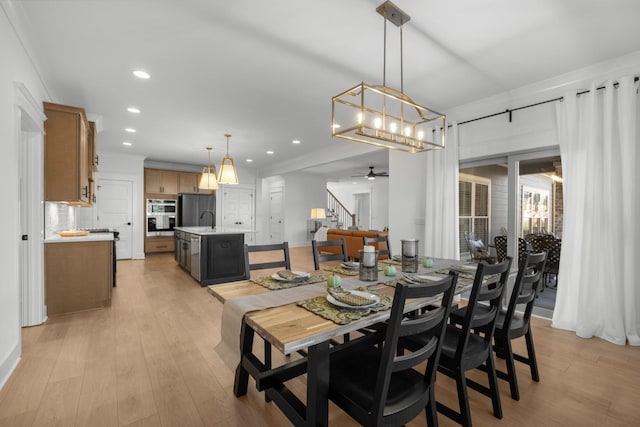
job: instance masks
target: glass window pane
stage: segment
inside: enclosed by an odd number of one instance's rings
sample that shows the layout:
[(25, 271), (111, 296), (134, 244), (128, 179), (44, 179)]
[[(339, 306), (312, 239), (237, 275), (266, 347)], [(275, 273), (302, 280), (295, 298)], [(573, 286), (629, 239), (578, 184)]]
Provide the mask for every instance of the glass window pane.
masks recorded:
[(489, 187), (486, 185), (476, 183), (475, 188), (475, 216), (488, 216), (488, 191)]
[(489, 232), (488, 231), (488, 218), (474, 218), (474, 231), (477, 237), (485, 243), (485, 245), (488, 245)]
[(465, 232), (471, 231), (471, 219), (465, 218), (459, 218), (459, 239), (460, 251), (461, 253), (468, 252), (468, 247), (467, 242), (465, 238)]
[(472, 183), (460, 181), (459, 184), (459, 216), (471, 216), (471, 201)]

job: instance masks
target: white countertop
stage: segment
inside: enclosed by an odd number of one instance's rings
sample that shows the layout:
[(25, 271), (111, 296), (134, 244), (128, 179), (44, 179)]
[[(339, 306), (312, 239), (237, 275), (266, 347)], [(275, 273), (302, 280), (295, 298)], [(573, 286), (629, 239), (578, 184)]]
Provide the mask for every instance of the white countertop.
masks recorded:
[(255, 230), (235, 228), (223, 227), (216, 227), (213, 229), (208, 226), (185, 226), (183, 227), (175, 227), (175, 230), (181, 231), (193, 234), (201, 235), (224, 234), (237, 234), (256, 233)]
[(90, 233), (85, 236), (62, 237), (56, 234), (45, 239), (43, 243), (49, 243), (72, 242), (81, 242), (104, 241), (110, 241), (114, 240), (113, 233), (109, 232), (104, 233)]

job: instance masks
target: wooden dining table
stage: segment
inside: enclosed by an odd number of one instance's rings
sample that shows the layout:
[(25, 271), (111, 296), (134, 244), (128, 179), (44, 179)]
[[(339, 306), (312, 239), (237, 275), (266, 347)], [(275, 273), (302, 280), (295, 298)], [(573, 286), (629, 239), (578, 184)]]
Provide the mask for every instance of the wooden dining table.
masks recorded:
[[(234, 394), (239, 398), (247, 393), (249, 376), (255, 379), (257, 390), (262, 391), (278, 406), (294, 425), (328, 425), (328, 398), (330, 363), (330, 353), (340, 348), (331, 344), (335, 339), (372, 326), (389, 318), (391, 310), (372, 312), (346, 324), (337, 324), (293, 302), (248, 312), (244, 314), (239, 328), (240, 340), (238, 351), (238, 362), (235, 373)], [(255, 300), (258, 295), (282, 292), (278, 290), (270, 290), (256, 283), (247, 280), (209, 286), (208, 291), (223, 304), (223, 324), (225, 307), (233, 300), (245, 298)], [(358, 277), (342, 277), (342, 286), (346, 289), (366, 288), (381, 296), (393, 296), (394, 288), (388, 284), (401, 278), (402, 274), (398, 264), (396, 277), (387, 277), (380, 273), (377, 281), (371, 282), (360, 281)], [(252, 347), (256, 334), (286, 356), (298, 352), (305, 356), (275, 367), (259, 358)], [(434, 259), (433, 268), (419, 267), (418, 274), (427, 275), (433, 280), (444, 278), (449, 268), (462, 262), (454, 260)], [(306, 405), (286, 387), (285, 381), (307, 374)], [(474, 272), (470, 269), (461, 273), (456, 290), (458, 295), (471, 288)], [(409, 312), (434, 303), (437, 299), (408, 300), (404, 310)], [(286, 289), (290, 301), (296, 288)]]

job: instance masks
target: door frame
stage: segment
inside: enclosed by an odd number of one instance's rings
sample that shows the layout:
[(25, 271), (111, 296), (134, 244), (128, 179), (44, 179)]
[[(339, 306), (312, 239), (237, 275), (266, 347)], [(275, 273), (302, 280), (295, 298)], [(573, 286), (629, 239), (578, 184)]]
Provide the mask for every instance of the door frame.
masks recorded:
[(43, 162), (44, 124), (46, 117), (42, 110), (42, 104), (37, 102), (23, 83), (14, 81), (15, 129), (15, 145), (19, 158), (20, 202), (21, 206), (19, 215), (20, 227), (18, 239), (27, 234), (29, 240), (17, 242), (19, 258), (20, 318), (20, 326), (31, 326), (43, 323), (47, 320), (46, 308), (44, 298), (44, 233), (43, 178), (44, 166)]

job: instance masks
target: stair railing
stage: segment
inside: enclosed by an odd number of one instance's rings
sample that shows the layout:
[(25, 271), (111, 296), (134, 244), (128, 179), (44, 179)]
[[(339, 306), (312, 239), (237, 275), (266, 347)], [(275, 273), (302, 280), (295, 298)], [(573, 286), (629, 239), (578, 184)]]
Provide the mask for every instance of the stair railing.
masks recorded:
[(327, 215), (329, 220), (336, 223), (336, 228), (345, 228), (356, 225), (356, 215), (350, 212), (328, 188), (327, 191)]

